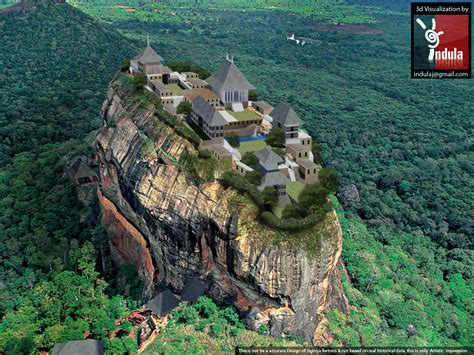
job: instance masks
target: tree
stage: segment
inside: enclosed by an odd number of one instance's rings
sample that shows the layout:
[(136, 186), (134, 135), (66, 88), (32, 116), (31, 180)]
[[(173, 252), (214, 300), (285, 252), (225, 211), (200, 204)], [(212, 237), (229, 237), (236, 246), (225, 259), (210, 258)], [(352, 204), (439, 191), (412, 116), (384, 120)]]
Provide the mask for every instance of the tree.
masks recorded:
[(315, 207), (319, 207), (323, 206), (326, 202), (329, 194), (329, 190), (319, 185), (307, 185), (300, 194), (299, 199), (299, 203), (303, 209), (311, 210)]
[(255, 156), (254, 152), (246, 152), (240, 161), (244, 164), (250, 167), (254, 167), (258, 162), (258, 158)]
[(262, 192), (263, 202), (265, 207), (269, 209), (270, 209), (274, 208), (278, 200), (278, 194), (276, 188), (272, 187), (266, 187)]
[(137, 73), (133, 78), (133, 85), (135, 89), (135, 90), (139, 92), (143, 90), (144, 87), (147, 83), (147, 77), (145, 74), (141, 73)]
[(207, 149), (201, 149), (203, 150), (199, 150), (198, 156), (200, 157), (198, 158), (205, 159), (210, 159), (212, 156), (211, 152)]
[(128, 59), (126, 60), (124, 60), (121, 65), (121, 72), (125, 73), (129, 71), (130, 67), (130, 60)]
[(337, 172), (334, 169), (330, 168), (325, 168), (320, 170), (319, 175), (319, 181), (321, 186), (322, 186), (328, 190), (333, 193), (337, 192), (339, 188), (339, 181)]
[(247, 173), (246, 172), (245, 178), (248, 182), (254, 185), (259, 186), (261, 183), (261, 175), (256, 171), (251, 171)]
[(304, 214), (304, 211), (300, 205), (296, 204), (292, 204), (285, 207), (282, 213), (282, 219), (299, 219), (303, 218)]
[(257, 101), (258, 97), (257, 92), (254, 88), (253, 90), (250, 90), (248, 94), (248, 99), (251, 101)]
[(321, 145), (315, 142), (313, 142), (312, 145), (312, 151), (314, 159), (314, 162), (317, 164), (321, 164), (323, 161), (323, 149)]
[(179, 114), (190, 115), (192, 111), (192, 106), (190, 102), (188, 101), (182, 101), (177, 107), (176, 111), (178, 115)]
[(229, 144), (233, 147), (239, 147), (240, 145), (240, 141), (238, 135), (234, 132), (229, 132), (225, 137), (225, 138)]
[(284, 147), (285, 143), (285, 132), (283, 129), (279, 128), (273, 128), (269, 133), (266, 140), (267, 142), (270, 146), (279, 148)]

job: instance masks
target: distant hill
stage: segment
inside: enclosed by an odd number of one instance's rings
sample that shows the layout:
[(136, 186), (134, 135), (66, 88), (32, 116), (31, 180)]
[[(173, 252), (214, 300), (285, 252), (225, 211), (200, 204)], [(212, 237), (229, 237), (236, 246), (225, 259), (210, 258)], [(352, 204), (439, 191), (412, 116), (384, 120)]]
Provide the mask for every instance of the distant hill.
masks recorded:
[(52, 142), (60, 142), (72, 138), (79, 138), (99, 125), (98, 112), (103, 95), (109, 81), (123, 59), (135, 52), (134, 48), (125, 38), (72, 7), (63, 0), (24, 0), (20, 3), (0, 10), (0, 25), (2, 33), (0, 44), (0, 62), (2, 66), (0, 73), (0, 166), (9, 162), (12, 155), (21, 151), (36, 149), (42, 144)]
[[(112, 303), (98, 283), (94, 269), (96, 252), (100, 239), (100, 228), (94, 225), (90, 210), (79, 203), (76, 197), (74, 184), (64, 176), (64, 168), (72, 155), (87, 151), (86, 135), (100, 125), (99, 110), (107, 86), (123, 59), (135, 52), (131, 44), (120, 35), (101, 25), (62, 1), (39, 1), (29, 0), (0, 10), (0, 353), (23, 354), (50, 350), (56, 342), (82, 338), (85, 331), (90, 331), (97, 337), (114, 325), (114, 316), (105, 315), (106, 327), (98, 314), (105, 311)], [(76, 258), (79, 250), (88, 251), (83, 259), (90, 267), (87, 279)], [(80, 306), (71, 306), (70, 299), (80, 302)], [(49, 299), (45, 302), (39, 298), (40, 293)], [(81, 287), (70, 286), (75, 282), (81, 283)], [(72, 297), (68, 299), (67, 290), (72, 291)]]

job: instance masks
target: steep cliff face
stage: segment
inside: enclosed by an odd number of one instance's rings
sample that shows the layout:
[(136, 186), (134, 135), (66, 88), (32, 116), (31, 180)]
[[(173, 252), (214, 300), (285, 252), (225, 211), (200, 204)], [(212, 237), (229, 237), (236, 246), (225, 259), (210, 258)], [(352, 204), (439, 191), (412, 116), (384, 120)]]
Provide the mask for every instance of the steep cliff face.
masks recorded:
[[(94, 145), (100, 162), (101, 182), (100, 200), (103, 210), (103, 223), (109, 235), (111, 247), (118, 262), (135, 264), (146, 285), (146, 297), (151, 297), (156, 289), (165, 286), (179, 292), (190, 277), (198, 276), (208, 282), (210, 296), (233, 305), (240, 310), (250, 326), (257, 327), (263, 323), (269, 326), (271, 334), (275, 336), (296, 335), (320, 345), (327, 344), (331, 337), (326, 330), (325, 312), (328, 307), (346, 308), (347, 302), (340, 286), (338, 267), (342, 246), (342, 232), (335, 213), (328, 214), (326, 220), (312, 231), (290, 235), (271, 230), (255, 221), (256, 209), (248, 200), (239, 196), (231, 189), (224, 189), (217, 181), (196, 187), (188, 180), (180, 162), (187, 153), (197, 153), (192, 144), (175, 133), (171, 127), (156, 122), (153, 108), (144, 106), (116, 81), (110, 86), (102, 108), (103, 126), (98, 132)], [(144, 147), (154, 141), (155, 154), (145, 154)]]

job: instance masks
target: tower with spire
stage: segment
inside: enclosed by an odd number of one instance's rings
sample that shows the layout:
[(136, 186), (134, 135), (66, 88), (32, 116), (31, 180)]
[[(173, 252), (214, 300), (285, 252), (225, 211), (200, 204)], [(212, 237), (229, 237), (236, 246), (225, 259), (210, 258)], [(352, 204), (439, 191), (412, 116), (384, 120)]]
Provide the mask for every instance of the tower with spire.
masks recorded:
[(131, 60), (131, 72), (141, 72), (145, 74), (150, 80), (157, 79), (161, 79), (161, 75), (163, 74), (163, 67), (162, 63), (163, 59), (160, 55), (157, 54), (150, 44), (150, 38), (147, 33), (146, 47), (136, 57)]
[(224, 105), (226, 109), (231, 109), (234, 111), (244, 111), (242, 110), (248, 106), (248, 95), (249, 91), (255, 89), (253, 85), (248, 81), (235, 64), (233, 56), (228, 53), (226, 55), (226, 61), (206, 80), (211, 87), (213, 92), (220, 98), (220, 100)]

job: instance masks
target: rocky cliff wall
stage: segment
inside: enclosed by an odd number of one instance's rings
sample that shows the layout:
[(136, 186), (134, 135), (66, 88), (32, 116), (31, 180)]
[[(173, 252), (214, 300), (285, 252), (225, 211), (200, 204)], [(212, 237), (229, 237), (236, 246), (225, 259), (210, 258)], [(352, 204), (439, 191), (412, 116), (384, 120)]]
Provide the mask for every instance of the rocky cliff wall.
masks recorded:
[[(319, 345), (326, 345), (330, 339), (326, 329), (325, 313), (328, 306), (335, 305), (343, 309), (348, 305), (341, 288), (337, 269), (342, 249), (342, 234), (339, 222), (335, 213), (328, 214), (326, 220), (311, 231), (289, 235), (271, 230), (256, 221), (256, 208), (247, 200), (239, 196), (231, 189), (224, 189), (217, 181), (198, 187), (188, 180), (180, 162), (187, 153), (196, 154), (195, 147), (169, 127), (156, 121), (153, 107), (148, 107), (130, 95), (126, 88), (116, 81), (109, 88), (102, 108), (103, 126), (98, 132), (94, 145), (100, 162), (101, 186), (100, 199), (103, 210), (103, 223), (108, 233), (115, 258), (120, 263), (135, 264), (146, 284), (145, 295), (149, 299), (159, 287), (169, 287), (177, 292), (181, 291), (187, 279), (197, 276), (209, 283), (208, 293), (211, 297), (235, 306), (251, 327), (267, 323), (273, 336), (295, 335)], [(152, 139), (154, 154), (145, 154), (144, 146)]]

